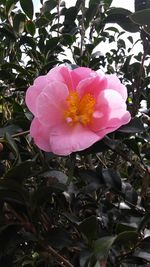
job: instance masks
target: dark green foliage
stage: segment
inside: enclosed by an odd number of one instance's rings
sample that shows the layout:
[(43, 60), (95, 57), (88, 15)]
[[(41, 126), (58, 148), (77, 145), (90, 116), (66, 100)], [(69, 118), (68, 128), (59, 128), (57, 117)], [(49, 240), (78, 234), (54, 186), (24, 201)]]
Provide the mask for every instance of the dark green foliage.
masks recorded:
[[(84, 6), (84, 1), (76, 1), (76, 5), (66, 9), (65, 3), (58, 4), (56, 0), (42, 1), (40, 10), (36, 14), (33, 0), (0, 0), (0, 140), (3, 144), (3, 149), (0, 154), (0, 267), (50, 267), (114, 267), (150, 267), (150, 165), (150, 69), (149, 64), (150, 56), (149, 1), (135, 1), (135, 14), (124, 8), (111, 8), (112, 0), (90, 0), (88, 8)], [(70, 63), (72, 68), (79, 66), (85, 66), (96, 70), (101, 68), (108, 73), (116, 73), (121, 80), (128, 88), (128, 97), (127, 104), (132, 116), (130, 123), (110, 134), (86, 150), (66, 157), (58, 157), (50, 153), (45, 153), (39, 150), (33, 143), (28, 133), (32, 116), (25, 106), (24, 99), (26, 90), (37, 76), (46, 74), (51, 68), (62, 63)], [(134, 52), (133, 48), (140, 43), (144, 47), (140, 51)], [(132, 33), (140, 33), (139, 40), (135, 43)], [(105, 44), (109, 44), (109, 49), (105, 51)]]
[(135, 11), (138, 11), (144, 9), (150, 8), (150, 0), (135, 0)]

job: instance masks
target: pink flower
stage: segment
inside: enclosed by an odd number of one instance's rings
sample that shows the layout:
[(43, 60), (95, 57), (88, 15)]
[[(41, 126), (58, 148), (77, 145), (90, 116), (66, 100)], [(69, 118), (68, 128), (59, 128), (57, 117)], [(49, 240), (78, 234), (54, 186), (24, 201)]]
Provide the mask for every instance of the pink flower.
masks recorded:
[(41, 149), (48, 152), (52, 152), (59, 155), (67, 155), (73, 152), (83, 150), (89, 147), (96, 142), (101, 139), (107, 134), (114, 131), (123, 125), (128, 123), (131, 118), (130, 114), (126, 109), (127, 89), (119, 80), (115, 75), (105, 75), (102, 73), (94, 71), (89, 68), (81, 67), (71, 70), (65, 66), (54, 67), (47, 75), (36, 78), (33, 85), (28, 88), (26, 95), (26, 103), (30, 111), (34, 114), (34, 118), (31, 124), (30, 133), (33, 138), (36, 145)]

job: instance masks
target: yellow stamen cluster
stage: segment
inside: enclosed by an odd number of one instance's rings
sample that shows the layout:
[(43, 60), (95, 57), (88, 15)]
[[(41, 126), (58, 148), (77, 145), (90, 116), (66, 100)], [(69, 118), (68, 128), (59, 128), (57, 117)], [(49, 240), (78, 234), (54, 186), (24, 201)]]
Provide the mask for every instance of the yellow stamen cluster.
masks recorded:
[(80, 123), (84, 125), (85, 126), (89, 124), (91, 122), (94, 110), (94, 107), (96, 102), (93, 96), (89, 93), (85, 94), (82, 98), (79, 97), (77, 92), (71, 92), (67, 98), (68, 106), (68, 107), (64, 114), (65, 116), (66, 121), (71, 125), (73, 125), (76, 123)]

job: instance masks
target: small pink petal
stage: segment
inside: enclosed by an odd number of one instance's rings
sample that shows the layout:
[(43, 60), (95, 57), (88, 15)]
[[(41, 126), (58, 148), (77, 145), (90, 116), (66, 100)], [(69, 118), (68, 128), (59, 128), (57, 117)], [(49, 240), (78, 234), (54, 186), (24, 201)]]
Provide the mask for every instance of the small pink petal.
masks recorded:
[[(107, 89), (106, 91), (105, 89), (103, 96), (107, 101), (109, 108), (109, 121), (114, 120), (112, 119), (122, 120), (122, 117), (125, 115), (126, 111), (126, 104), (124, 100), (120, 94), (116, 91), (115, 90)], [(115, 126), (114, 124), (112, 125), (108, 125), (111, 126)], [(114, 121), (113, 123), (115, 123)]]
[[(93, 116), (93, 120), (91, 124), (89, 127), (90, 129), (96, 132), (109, 128), (116, 129), (120, 127), (120, 126), (129, 122), (130, 118), (130, 114), (126, 109), (126, 104), (124, 100), (120, 94), (117, 91), (109, 89), (106, 89), (101, 92), (97, 98), (97, 102), (95, 108), (95, 112), (94, 112)], [(103, 114), (103, 117), (102, 115), (98, 117), (94, 115), (95, 113), (98, 114)]]
[(47, 81), (46, 75), (44, 76), (40, 76), (37, 78), (35, 80), (33, 85), (29, 87), (26, 93), (26, 95), (25, 100), (26, 104), (31, 112), (35, 115), (36, 115), (36, 100), (39, 95), (47, 84), (48, 84), (48, 79)]
[(78, 86), (79, 82), (91, 77), (91, 75), (95, 74), (97, 72), (95, 72), (89, 68), (83, 67), (78, 67), (71, 71), (71, 75), (73, 83), (73, 86), (75, 90), (77, 86)]
[(100, 139), (98, 135), (95, 133), (79, 124), (78, 124), (73, 127), (70, 126), (66, 124), (62, 124), (52, 129), (50, 137), (50, 145), (53, 153), (60, 155), (68, 155), (76, 151), (80, 151), (89, 147), (94, 143)]
[(73, 90), (73, 85), (71, 75), (71, 70), (65, 66), (63, 65), (61, 65), (56, 67), (52, 69), (51, 69), (47, 75), (47, 78), (51, 81), (56, 81), (66, 84), (66, 85), (68, 88), (68, 90)]
[(104, 76), (107, 78), (107, 85), (106, 89), (112, 89), (117, 91), (122, 96), (125, 101), (126, 101), (127, 97), (127, 89), (120, 81), (118, 77), (114, 74), (108, 75), (108, 74)]
[(41, 124), (37, 118), (34, 118), (31, 124), (30, 129), (30, 133), (33, 138), (36, 145), (41, 149), (47, 152), (51, 151), (51, 148), (49, 142), (49, 136), (50, 132), (49, 127), (45, 127), (47, 126)]
[[(117, 91), (109, 89), (106, 89), (100, 94), (99, 99), (98, 101), (101, 107), (104, 112), (106, 111), (106, 114), (108, 114), (108, 118), (105, 124), (105, 127), (108, 128), (118, 128), (122, 125), (128, 123), (131, 117), (129, 112), (127, 112), (126, 107), (127, 109), (126, 104), (124, 100), (120, 94)], [(107, 105), (106, 103), (107, 101)]]
[(77, 89), (79, 96), (82, 97), (86, 94), (88, 93), (90, 94), (95, 98), (97, 98), (101, 91), (104, 90), (107, 84), (107, 79), (106, 81), (105, 77), (101, 79), (100, 78), (97, 74), (96, 76), (91, 77), (86, 79), (82, 81), (78, 84)]
[(62, 122), (64, 114), (64, 110), (66, 109), (66, 99), (68, 95), (68, 90), (67, 86), (63, 83), (59, 82), (52, 82), (47, 86), (39, 96), (37, 100), (37, 116), (39, 120), (42, 124), (48, 125), (51, 127), (58, 125)]
[[(122, 120), (117, 120), (116, 118), (116, 122), (114, 119), (114, 125), (116, 126), (112, 127), (106, 127), (105, 129), (101, 129), (98, 133), (97, 131), (97, 135), (99, 135), (100, 139), (104, 137), (106, 135), (117, 130), (118, 129), (123, 125), (128, 123), (131, 119), (131, 116), (129, 112), (127, 111), (122, 118)], [(113, 123), (112, 124), (113, 126)]]

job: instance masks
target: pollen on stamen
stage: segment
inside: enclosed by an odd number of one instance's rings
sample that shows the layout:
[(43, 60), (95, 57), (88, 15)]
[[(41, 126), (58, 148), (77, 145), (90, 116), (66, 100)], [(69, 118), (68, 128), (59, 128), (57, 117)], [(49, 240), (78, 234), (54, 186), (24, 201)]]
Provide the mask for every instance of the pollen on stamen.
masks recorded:
[(73, 121), (71, 117), (67, 117), (66, 120), (67, 123), (72, 123), (72, 121)]
[(67, 98), (68, 106), (67, 110), (65, 110), (64, 114), (66, 122), (70, 125), (72, 126), (76, 124), (76, 123), (80, 123), (85, 126), (86, 126), (91, 123), (93, 117), (94, 109), (96, 101), (93, 96), (89, 93), (85, 94), (81, 99), (77, 93), (78, 92), (71, 92), (69, 96)]

